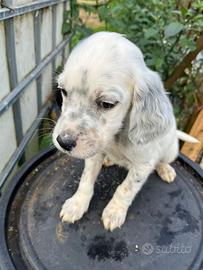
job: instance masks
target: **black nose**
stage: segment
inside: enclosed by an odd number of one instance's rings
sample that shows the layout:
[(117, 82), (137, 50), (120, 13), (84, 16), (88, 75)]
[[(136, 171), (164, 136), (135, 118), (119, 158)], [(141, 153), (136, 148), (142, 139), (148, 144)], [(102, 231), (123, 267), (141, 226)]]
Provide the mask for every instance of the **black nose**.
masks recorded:
[(76, 145), (76, 141), (72, 139), (68, 138), (66, 138), (62, 136), (59, 135), (56, 140), (57, 140), (57, 141), (62, 148), (68, 151), (71, 151), (73, 147), (74, 148)]

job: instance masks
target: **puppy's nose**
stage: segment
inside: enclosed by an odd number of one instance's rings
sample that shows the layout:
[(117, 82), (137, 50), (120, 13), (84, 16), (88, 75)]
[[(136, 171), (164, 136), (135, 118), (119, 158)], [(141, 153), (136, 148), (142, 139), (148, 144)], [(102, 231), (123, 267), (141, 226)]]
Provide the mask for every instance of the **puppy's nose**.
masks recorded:
[(65, 138), (64, 136), (60, 136), (60, 134), (56, 139), (60, 146), (64, 149), (68, 151), (71, 151), (73, 147), (74, 148), (76, 145), (76, 140), (74, 140), (70, 138)]

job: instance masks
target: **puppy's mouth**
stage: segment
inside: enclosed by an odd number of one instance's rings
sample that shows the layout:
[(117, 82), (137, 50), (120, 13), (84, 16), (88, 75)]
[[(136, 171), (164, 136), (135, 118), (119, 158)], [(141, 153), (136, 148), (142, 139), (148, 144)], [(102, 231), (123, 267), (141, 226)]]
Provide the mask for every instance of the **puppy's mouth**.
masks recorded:
[(91, 157), (95, 155), (98, 151), (96, 150), (90, 150), (86, 152), (82, 153), (78, 152), (73, 150), (74, 151), (70, 151), (72, 152), (65, 151), (69, 156), (80, 159), (86, 159)]
[(67, 154), (72, 157), (80, 159), (84, 159), (89, 158), (96, 154), (101, 150), (101, 147), (99, 143), (94, 140), (90, 141), (87, 141), (83, 139), (78, 139), (75, 146), (68, 150), (60, 146), (58, 142), (53, 136), (53, 142), (57, 149), (66, 154)]

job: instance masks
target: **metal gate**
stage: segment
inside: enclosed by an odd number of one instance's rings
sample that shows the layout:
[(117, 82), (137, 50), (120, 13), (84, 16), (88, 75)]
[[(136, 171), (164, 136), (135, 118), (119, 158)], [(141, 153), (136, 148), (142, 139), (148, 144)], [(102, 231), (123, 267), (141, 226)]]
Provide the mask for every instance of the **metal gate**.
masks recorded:
[[(65, 0), (46, 0), (38, 1), (16, 0), (6, 2), (3, 8), (0, 8), (0, 188), (13, 170), (23, 153), (26, 147), (42, 120), (41, 119), (46, 113), (49, 107), (48, 98), (52, 90), (53, 76), (57, 67), (62, 65), (69, 52), (69, 37), (64, 37), (61, 32), (63, 20), (63, 15), (65, 10), (69, 9), (69, 1)], [(26, 159), (30, 158), (32, 152), (28, 149), (25, 153)], [(6, 9), (5, 5), (10, 7)]]

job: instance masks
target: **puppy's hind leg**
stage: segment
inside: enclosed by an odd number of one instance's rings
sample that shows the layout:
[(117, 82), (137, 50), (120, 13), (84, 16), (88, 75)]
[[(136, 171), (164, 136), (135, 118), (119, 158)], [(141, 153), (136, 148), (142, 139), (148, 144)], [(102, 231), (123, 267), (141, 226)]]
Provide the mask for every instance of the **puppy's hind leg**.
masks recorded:
[(175, 140), (168, 150), (165, 154), (165, 155), (161, 162), (156, 166), (156, 170), (158, 174), (165, 182), (170, 183), (174, 181), (176, 176), (176, 173), (173, 167), (170, 165), (168, 164), (170, 163), (173, 161), (174, 161), (178, 154), (178, 142), (179, 141)]
[(156, 167), (156, 170), (158, 174), (161, 178), (163, 180), (168, 183), (170, 183), (174, 181), (176, 176), (176, 173), (172, 166), (166, 163), (161, 163), (163, 162), (159, 163)]

